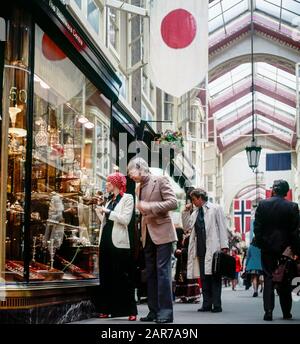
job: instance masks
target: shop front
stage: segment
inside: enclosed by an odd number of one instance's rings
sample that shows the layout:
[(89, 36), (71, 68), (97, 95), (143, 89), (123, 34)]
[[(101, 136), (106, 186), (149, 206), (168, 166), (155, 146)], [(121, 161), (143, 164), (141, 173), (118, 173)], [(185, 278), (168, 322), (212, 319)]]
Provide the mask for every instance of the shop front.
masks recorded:
[(104, 199), (105, 177), (112, 171), (115, 161), (111, 161), (112, 108), (117, 99), (121, 82), (109, 64), (91, 42), (87, 34), (70, 15), (61, 1), (11, 1), (5, 12), (0, 9), (1, 17), (5, 20), (7, 35), (0, 47), (0, 81), (3, 86), (1, 97), (0, 188), (0, 269), (1, 273), (0, 298), (0, 323), (52, 323), (72, 321), (90, 316), (93, 311), (91, 299), (94, 287), (99, 283), (98, 256), (99, 222), (95, 209)]

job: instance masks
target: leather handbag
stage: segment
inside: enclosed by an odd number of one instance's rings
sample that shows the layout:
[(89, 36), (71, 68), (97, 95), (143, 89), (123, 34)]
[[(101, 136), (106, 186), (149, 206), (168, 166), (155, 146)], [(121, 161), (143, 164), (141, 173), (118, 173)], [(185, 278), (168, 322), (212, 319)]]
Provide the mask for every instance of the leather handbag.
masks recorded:
[(221, 251), (216, 251), (213, 255), (213, 260), (212, 271), (213, 275), (221, 276), (233, 279), (235, 278), (236, 268), (236, 262), (235, 258)]
[(272, 274), (272, 281), (276, 284), (281, 283), (285, 281), (291, 281), (294, 277), (299, 276), (299, 268), (298, 264), (296, 260), (294, 260), (295, 256), (291, 248), (292, 247), (287, 247), (282, 254), (281, 258), (279, 260), (278, 265), (276, 269)]
[(276, 269), (272, 274), (272, 281), (276, 284), (284, 282), (288, 282), (292, 280), (293, 278), (297, 276), (298, 272), (297, 271), (298, 267), (297, 266), (296, 261), (293, 260), (286, 256), (283, 256), (280, 260), (278, 265)]
[(272, 281), (275, 283), (282, 283), (287, 273), (287, 261), (288, 263), (287, 259), (285, 262), (280, 263), (276, 269), (272, 274)]

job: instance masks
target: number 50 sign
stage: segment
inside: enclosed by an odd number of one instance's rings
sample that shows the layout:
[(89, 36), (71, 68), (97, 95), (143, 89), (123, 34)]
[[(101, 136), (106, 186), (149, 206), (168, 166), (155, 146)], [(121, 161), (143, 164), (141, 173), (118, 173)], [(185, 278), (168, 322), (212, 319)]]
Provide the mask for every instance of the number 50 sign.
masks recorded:
[(25, 89), (21, 89), (20, 91), (17, 87), (12, 87), (10, 88), (9, 99), (12, 101), (18, 101), (22, 103), (26, 103), (27, 101), (27, 93)]

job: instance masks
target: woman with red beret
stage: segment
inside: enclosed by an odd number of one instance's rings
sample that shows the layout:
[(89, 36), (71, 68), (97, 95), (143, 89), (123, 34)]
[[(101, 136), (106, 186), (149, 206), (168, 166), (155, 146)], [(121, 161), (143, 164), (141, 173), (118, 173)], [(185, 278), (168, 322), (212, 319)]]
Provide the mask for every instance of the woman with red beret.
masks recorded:
[(133, 214), (134, 204), (133, 196), (126, 193), (126, 177), (122, 174), (118, 172), (107, 176), (106, 191), (110, 193), (110, 197), (105, 207), (100, 207), (96, 210), (98, 215), (102, 219), (99, 238), (100, 246), (99, 258), (100, 272), (100, 288), (96, 303), (96, 307), (100, 318), (117, 317), (128, 316), (128, 321), (135, 321), (137, 313), (135, 298), (133, 262), (131, 253), (128, 226), (131, 220)]

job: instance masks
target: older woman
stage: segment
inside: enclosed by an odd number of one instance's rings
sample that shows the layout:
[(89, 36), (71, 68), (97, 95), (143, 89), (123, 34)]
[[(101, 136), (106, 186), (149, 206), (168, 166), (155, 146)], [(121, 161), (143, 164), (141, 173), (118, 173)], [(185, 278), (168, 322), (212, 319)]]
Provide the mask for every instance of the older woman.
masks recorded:
[(118, 172), (107, 177), (106, 190), (110, 193), (110, 197), (105, 207), (98, 207), (97, 212), (100, 218), (102, 217), (99, 240), (100, 244), (100, 254), (99, 258), (100, 266), (100, 289), (96, 304), (97, 311), (100, 312), (99, 318), (101, 318), (129, 316), (128, 320), (132, 321), (136, 321), (137, 309), (134, 294), (133, 267), (132, 254), (131, 255), (128, 226), (132, 218), (134, 206), (133, 196), (125, 193), (126, 189), (126, 177)]

